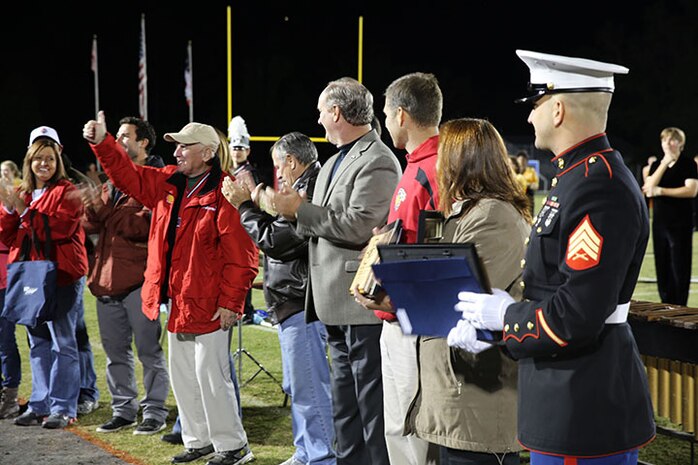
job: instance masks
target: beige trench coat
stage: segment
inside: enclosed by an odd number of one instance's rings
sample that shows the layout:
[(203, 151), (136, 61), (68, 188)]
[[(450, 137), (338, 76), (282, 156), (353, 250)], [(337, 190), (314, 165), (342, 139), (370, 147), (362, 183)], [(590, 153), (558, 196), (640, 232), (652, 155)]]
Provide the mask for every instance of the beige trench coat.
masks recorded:
[[(405, 429), (430, 442), (452, 448), (480, 452), (508, 452), (522, 449), (517, 441), (517, 364), (496, 347), (476, 355), (456, 348), (449, 348), (444, 338), (420, 337), (418, 346), (419, 368), (419, 388), (408, 413)], [(530, 226), (510, 204), (497, 200), (486, 199), (481, 201), (465, 215), (461, 215), (462, 203), (455, 203), (454, 211), (444, 224), (443, 241), (452, 243), (473, 242), (484, 265), (493, 288), (508, 289), (515, 299), (521, 299), (521, 291), (517, 283)]]

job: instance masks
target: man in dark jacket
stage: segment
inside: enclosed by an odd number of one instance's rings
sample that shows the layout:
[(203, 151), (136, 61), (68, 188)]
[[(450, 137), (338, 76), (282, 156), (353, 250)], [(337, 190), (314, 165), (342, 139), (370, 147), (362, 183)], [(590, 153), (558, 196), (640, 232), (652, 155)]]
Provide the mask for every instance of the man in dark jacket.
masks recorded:
[[(305, 297), (308, 275), (308, 261), (307, 240), (296, 232), (294, 223), (276, 214), (265, 202), (261, 184), (256, 188), (254, 198), (243, 182), (236, 183), (227, 178), (223, 186), (223, 192), (228, 201), (239, 210), (243, 227), (264, 253), (264, 295), (273, 320), (279, 327), (278, 334), (281, 347), (285, 392), (291, 397), (295, 454), (282, 465), (319, 464), (334, 464), (332, 409), (328, 362), (326, 358), (326, 331), (322, 322), (305, 323)], [(272, 146), (271, 155), (280, 186), (284, 184), (311, 198), (320, 167), (315, 146), (307, 136), (296, 131), (282, 137)]]
[[(96, 430), (103, 433), (113, 432), (135, 425), (139, 408), (134, 359), (131, 341), (135, 340), (138, 358), (143, 366), (143, 383), (146, 396), (142, 399), (143, 421), (135, 430), (134, 434), (152, 435), (164, 429), (168, 410), (165, 404), (169, 390), (169, 377), (160, 338), (162, 330), (159, 319), (151, 320), (142, 313), (140, 294), (147, 257), (147, 244), (151, 213), (141, 203), (116, 188), (110, 182), (102, 185), (101, 191), (91, 196), (89, 190), (84, 190), (85, 216), (83, 223), (87, 233), (99, 234), (93, 265), (89, 273), (88, 286), (96, 300), (101, 339), (107, 358), (107, 381), (112, 400), (113, 417)], [(135, 117), (121, 118), (116, 140), (136, 164), (159, 167), (165, 166), (161, 158), (150, 154), (156, 142), (156, 132), (148, 122)]]

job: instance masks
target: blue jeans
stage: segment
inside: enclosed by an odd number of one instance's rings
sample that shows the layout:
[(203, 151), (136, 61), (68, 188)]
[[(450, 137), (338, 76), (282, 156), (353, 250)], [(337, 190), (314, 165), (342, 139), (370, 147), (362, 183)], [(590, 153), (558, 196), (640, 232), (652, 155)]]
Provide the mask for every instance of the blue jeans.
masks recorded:
[(91, 401), (96, 401), (101, 397), (97, 385), (97, 377), (94, 368), (94, 360), (86, 325), (84, 319), (84, 290), (86, 278), (82, 277), (78, 282), (79, 287), (78, 294), (78, 301), (76, 304), (78, 307), (78, 318), (76, 326), (76, 337), (80, 369), (80, 390), (78, 402)]
[[(3, 318), (0, 318), (0, 362), (2, 378), (1, 386), (4, 388), (15, 388), (19, 387), (21, 380), (21, 360), (16, 341), (15, 330), (15, 324)], [(0, 310), (4, 305), (5, 293), (6, 289), (0, 289)]]
[[(638, 461), (638, 450), (635, 450), (627, 452), (604, 457), (592, 458), (576, 458), (576, 465), (636, 465)], [(531, 452), (530, 457), (530, 465), (561, 465), (565, 464), (565, 457), (543, 454), (535, 452)]]
[(38, 415), (57, 414), (65, 414), (73, 418), (77, 416), (77, 405), (80, 388), (80, 367), (77, 343), (75, 333), (81, 306), (81, 292), (85, 281), (78, 280), (72, 284), (58, 287), (56, 295), (57, 310), (58, 314), (54, 320), (34, 328), (28, 328), (30, 347), (30, 362), (32, 374), (32, 390), (29, 402), (29, 410)]
[(329, 366), (327, 358), (327, 335), (325, 327), (321, 322), (305, 323), (305, 312), (301, 311), (284, 320), (278, 327), (278, 335), (281, 349), (283, 372), (283, 389), (291, 397), (291, 414), (295, 451), (294, 456), (298, 461), (314, 465), (318, 464), (327, 465), (336, 463), (335, 452), (333, 448), (334, 432)]

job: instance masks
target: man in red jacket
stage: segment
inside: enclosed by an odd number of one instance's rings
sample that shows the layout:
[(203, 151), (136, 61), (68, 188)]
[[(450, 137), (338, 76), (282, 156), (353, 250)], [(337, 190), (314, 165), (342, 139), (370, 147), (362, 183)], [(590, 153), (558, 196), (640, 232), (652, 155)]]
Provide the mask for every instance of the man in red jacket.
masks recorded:
[(143, 310), (150, 319), (157, 318), (161, 305), (171, 300), (171, 312), (168, 324), (169, 363), (172, 388), (178, 405), (185, 451), (171, 458), (173, 463), (189, 462), (216, 454), (207, 465), (238, 465), (254, 460), (240, 417), (230, 367), (228, 330), (242, 313), (245, 297), (257, 273), (258, 250), (241, 225), (238, 211), (222, 196), (221, 187), (225, 174), (221, 172), (217, 156), (220, 140), (214, 127), (198, 123), (189, 123), (180, 132), (164, 134), (165, 140), (177, 144), (174, 154), (177, 165), (158, 168), (135, 165), (106, 128), (104, 113), (100, 112), (97, 119), (86, 122), (83, 133), (113, 184), (152, 211), (145, 279), (142, 290)]

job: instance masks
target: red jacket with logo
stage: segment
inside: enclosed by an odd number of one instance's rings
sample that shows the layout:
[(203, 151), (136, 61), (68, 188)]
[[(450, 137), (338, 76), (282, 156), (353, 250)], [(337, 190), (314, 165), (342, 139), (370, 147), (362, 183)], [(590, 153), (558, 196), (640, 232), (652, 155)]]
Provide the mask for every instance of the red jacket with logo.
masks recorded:
[(24, 238), (31, 237), (30, 226), (30, 211), (35, 210), (32, 226), (36, 232), (42, 254), (41, 257), (33, 247), (30, 254), (30, 260), (43, 260), (43, 249), (46, 236), (42, 214), (47, 215), (53, 243), (53, 255), (45, 258), (56, 261), (57, 271), (57, 285), (62, 286), (70, 285), (87, 273), (88, 265), (85, 245), (85, 232), (81, 225), (81, 218), (83, 214), (83, 205), (75, 187), (67, 180), (59, 180), (48, 188), (34, 203), (30, 192), (24, 195), (24, 200), (28, 208), (20, 218), (16, 211), (9, 213), (4, 208), (0, 208), (0, 241), (10, 247), (8, 263), (12, 263), (18, 260)]
[(210, 321), (219, 306), (242, 314), (246, 295), (258, 271), (258, 249), (241, 225), (238, 211), (222, 196), (221, 187), (224, 176), (216, 160), (210, 171), (192, 191), (187, 191), (187, 178), (177, 171), (176, 165), (159, 168), (135, 165), (111, 135), (107, 134), (103, 143), (91, 146), (103, 168), (116, 187), (133, 197), (152, 211), (148, 243), (148, 255), (142, 290), (143, 312), (151, 319), (157, 318), (160, 304), (170, 298), (172, 303), (168, 326), (168, 331), (176, 333), (207, 334), (220, 328), (219, 319)]
[[(398, 219), (402, 219), (402, 242), (410, 244), (416, 242), (420, 210), (437, 210), (439, 201), (438, 194), (438, 188), (436, 180), (436, 166), (438, 143), (438, 136), (432, 136), (406, 156), (407, 165), (394, 193), (387, 222), (391, 223)], [(390, 312), (374, 311), (375, 315), (382, 320), (393, 321), (397, 320), (395, 314)]]
[(136, 200), (126, 194), (115, 200), (113, 194), (114, 189), (108, 182), (102, 185), (101, 198), (105, 205), (96, 211), (92, 208), (87, 208), (83, 220), (83, 226), (88, 234), (100, 234), (95, 249), (95, 257), (88, 276), (87, 285), (94, 296), (107, 296), (114, 297), (126, 295), (142, 285), (147, 256), (147, 243), (150, 224), (150, 212)]

